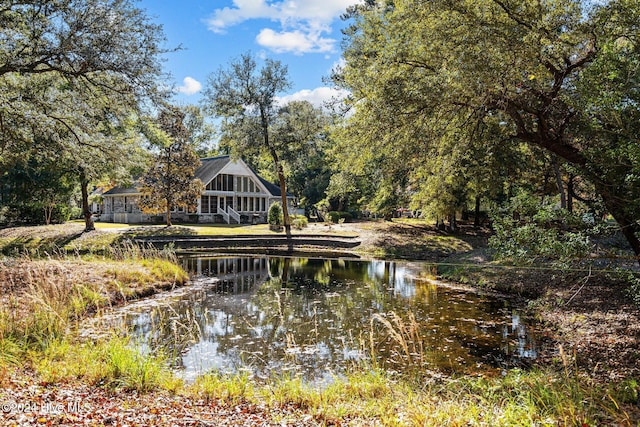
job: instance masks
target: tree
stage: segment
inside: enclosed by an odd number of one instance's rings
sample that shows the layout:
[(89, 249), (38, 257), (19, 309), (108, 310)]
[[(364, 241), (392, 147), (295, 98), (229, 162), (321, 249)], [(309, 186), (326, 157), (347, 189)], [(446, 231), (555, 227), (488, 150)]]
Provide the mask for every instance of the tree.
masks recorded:
[(55, 222), (62, 222), (67, 220), (69, 215), (74, 192), (77, 186), (72, 170), (62, 164), (45, 156), (40, 156), (38, 152), (25, 153), (23, 159), (0, 178), (0, 191), (2, 202), (5, 208), (5, 220), (9, 223), (48, 224)]
[(201, 159), (215, 154), (215, 148), (211, 145), (216, 132), (214, 125), (208, 121), (200, 107), (195, 105), (188, 105), (181, 108), (185, 115), (183, 122), (189, 134), (189, 143)]
[(321, 108), (317, 108), (307, 101), (293, 101), (279, 108), (274, 121), (272, 139), (277, 147), (287, 179), (289, 191), (300, 200), (300, 204), (308, 211), (324, 197), (324, 192), (329, 184), (330, 174), (327, 155), (329, 117)]
[(274, 122), (278, 111), (276, 95), (290, 86), (287, 68), (279, 61), (267, 59), (263, 67), (259, 69), (257, 63), (250, 54), (246, 53), (230, 63), (227, 69), (222, 68), (208, 77), (207, 86), (204, 92), (204, 100), (207, 110), (223, 119), (223, 132), (234, 141), (235, 153), (241, 156), (245, 153), (258, 148), (266, 151), (271, 157), (280, 185), (285, 230), (289, 237), (291, 232), (291, 223), (288, 212), (285, 176), (277, 144), (272, 135)]
[(203, 183), (198, 179), (194, 177), (196, 170), (201, 164), (197, 155), (189, 143), (189, 133), (183, 122), (185, 114), (176, 108), (170, 108), (162, 111), (159, 115), (157, 127), (151, 123), (147, 123), (144, 130), (145, 134), (152, 144), (159, 150), (155, 157), (153, 167), (141, 178), (141, 190), (142, 196), (139, 203), (144, 213), (166, 213), (166, 221), (167, 227), (171, 226), (171, 211), (180, 206), (188, 210), (196, 208), (198, 199), (204, 189)]
[[(640, 54), (638, 21), (640, 12), (637, 2), (614, 0), (601, 4), (576, 0), (517, 2), (506, 0), (421, 1), (415, 0), (398, 0), (381, 3), (370, 1), (349, 11), (354, 23), (347, 29), (345, 52), (346, 64), (335, 81), (351, 90), (356, 110), (352, 123), (361, 126), (366, 122), (373, 150), (389, 149), (385, 144), (390, 137), (414, 154), (407, 157), (409, 162), (439, 143), (451, 123), (471, 129), (488, 120), (497, 121), (512, 138), (545, 150), (565, 162), (592, 184), (636, 253), (640, 255), (637, 219), (640, 215), (640, 161), (637, 155), (637, 119), (640, 111), (637, 88)], [(370, 136), (384, 134), (383, 141)], [(468, 144), (473, 140), (467, 139), (458, 143)]]
[[(52, 158), (66, 157), (77, 160), (77, 176), (82, 188), (86, 230), (94, 229), (86, 198), (89, 181), (112, 155), (122, 138), (108, 138), (114, 135), (113, 129), (122, 127), (132, 114), (140, 112), (144, 101), (155, 100), (165, 95), (158, 90), (161, 73), (160, 55), (164, 52), (158, 46), (164, 38), (160, 27), (150, 22), (142, 10), (133, 6), (130, 0), (3, 1), (0, 7), (0, 26), (3, 41), (0, 47), (0, 159), (0, 167), (9, 168), (43, 138), (51, 142), (48, 146), (38, 148), (48, 152)], [(115, 159), (117, 163), (106, 163), (106, 169), (111, 169), (132, 156), (119, 154)]]

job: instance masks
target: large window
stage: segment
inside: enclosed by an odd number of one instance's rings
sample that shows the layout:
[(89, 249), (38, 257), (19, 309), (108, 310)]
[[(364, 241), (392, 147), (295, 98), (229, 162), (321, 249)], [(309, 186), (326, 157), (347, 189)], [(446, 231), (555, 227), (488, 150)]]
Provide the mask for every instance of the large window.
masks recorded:
[(206, 187), (207, 190), (218, 191), (230, 191), (228, 192), (234, 191), (234, 176), (226, 174), (220, 174), (215, 177)]
[(203, 195), (201, 198), (201, 213), (205, 214), (212, 213), (217, 213), (217, 196), (209, 196)]
[(257, 183), (255, 183), (253, 179), (245, 176), (246, 177), (238, 177), (237, 184), (238, 184), (237, 189), (238, 192), (249, 193), (257, 193), (261, 191)]

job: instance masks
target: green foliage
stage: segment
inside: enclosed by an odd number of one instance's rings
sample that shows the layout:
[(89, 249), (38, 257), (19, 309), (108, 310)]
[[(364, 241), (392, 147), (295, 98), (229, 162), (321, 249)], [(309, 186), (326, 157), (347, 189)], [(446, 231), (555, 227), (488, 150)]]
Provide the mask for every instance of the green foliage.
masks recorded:
[(196, 170), (201, 164), (193, 148), (188, 144), (189, 130), (185, 127), (183, 122), (185, 114), (176, 108), (169, 108), (160, 113), (157, 127), (149, 123), (144, 128), (147, 136), (152, 143), (157, 146), (159, 151), (155, 158), (155, 163), (147, 173), (141, 178), (141, 190), (142, 196), (139, 203), (143, 211), (149, 213), (166, 213), (167, 226), (171, 226), (171, 211), (178, 207), (192, 210), (196, 208), (198, 199), (204, 188), (203, 182), (194, 177)]
[(5, 209), (4, 216), (4, 222), (11, 224), (44, 224), (65, 222), (70, 218), (71, 212), (70, 202), (77, 185), (68, 169), (69, 165), (55, 161), (38, 153), (24, 153), (24, 159), (6, 172), (0, 179), (0, 192)]
[(589, 183), (603, 201), (607, 211), (615, 218), (635, 252), (640, 255), (639, 226), (636, 221), (640, 212), (640, 158), (637, 141), (640, 106), (637, 84), (640, 71), (640, 32), (636, 24), (640, 11), (637, 2), (614, 0), (610, 2), (584, 2), (580, 0), (564, 0), (553, 2), (498, 2), (491, 0), (436, 1), (398, 0), (390, 4), (375, 0), (350, 10), (344, 54), (346, 63), (333, 78), (336, 83), (350, 91), (353, 113), (336, 133), (344, 165), (358, 173), (377, 171), (374, 193), (381, 189), (390, 195), (389, 184), (409, 188), (415, 208), (427, 209), (437, 216), (460, 208), (468, 197), (495, 197), (510, 185), (511, 166), (527, 160), (527, 168), (535, 167), (535, 158), (522, 152), (522, 144), (553, 154), (574, 177)]
[(307, 227), (308, 225), (308, 219), (306, 216), (302, 215), (292, 215), (292, 227), (296, 229), (300, 230)]
[(330, 222), (334, 223), (345, 222), (350, 222), (353, 220), (353, 216), (350, 212), (336, 211), (330, 211), (327, 215)]
[(283, 216), (282, 205), (278, 202), (273, 202), (269, 208), (268, 212), (267, 221), (269, 225), (276, 226), (283, 226)]
[(326, 192), (326, 198), (330, 207), (339, 211), (346, 209), (356, 209), (360, 207), (360, 201), (362, 194), (359, 177), (350, 171), (345, 171), (339, 170), (331, 176)]
[(287, 178), (288, 190), (300, 201), (300, 205), (308, 211), (312, 209), (315, 204), (324, 198), (324, 193), (329, 183), (330, 176), (329, 161), (326, 151), (331, 143), (328, 138), (329, 117), (321, 108), (317, 108), (307, 101), (293, 101), (279, 109), (274, 124), (273, 137), (280, 153), (284, 171)]
[(618, 275), (624, 280), (627, 285), (626, 292), (629, 297), (636, 305), (636, 306), (640, 307), (640, 275), (637, 273), (626, 269), (618, 272)]
[(87, 199), (90, 189), (89, 183), (107, 177), (114, 178), (138, 158), (137, 135), (128, 134), (129, 122), (136, 114), (164, 96), (160, 88), (169, 86), (159, 82), (162, 71), (160, 45), (164, 36), (161, 27), (150, 22), (143, 10), (134, 6), (132, 2), (115, 0), (75, 0), (62, 2), (13, 2), (4, 4), (0, 13), (3, 31), (3, 42), (0, 48), (3, 65), (0, 70), (0, 137), (3, 141), (0, 167), (3, 171), (13, 167), (27, 157), (33, 155), (45, 157), (56, 166), (58, 172), (63, 171), (81, 185), (87, 230), (93, 229)]
[(195, 382), (190, 388), (190, 392), (202, 398), (207, 402), (222, 400), (229, 403), (236, 404), (251, 398), (255, 394), (254, 386), (247, 373), (233, 376), (214, 373), (208, 373), (197, 378)]
[(549, 261), (559, 265), (563, 265), (587, 257), (593, 248), (586, 226), (577, 216), (550, 204), (542, 204), (534, 197), (523, 192), (508, 201), (501, 209), (496, 209), (491, 212), (492, 227), (496, 233), (489, 239), (489, 245), (494, 251), (494, 255), (497, 259), (506, 260), (518, 263), (529, 264), (542, 260)]

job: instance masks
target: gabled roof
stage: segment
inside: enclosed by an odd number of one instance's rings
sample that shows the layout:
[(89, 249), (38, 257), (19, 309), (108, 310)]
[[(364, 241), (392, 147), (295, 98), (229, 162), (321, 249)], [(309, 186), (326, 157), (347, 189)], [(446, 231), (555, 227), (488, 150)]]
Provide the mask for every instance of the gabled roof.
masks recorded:
[[(260, 181), (266, 188), (271, 194), (273, 196), (281, 196), (281, 191), (280, 186), (279, 186), (267, 181), (256, 173), (254, 172)], [(288, 193), (287, 196), (289, 197), (293, 197), (292, 195)]]
[(112, 188), (108, 191), (103, 193), (102, 196), (109, 195), (123, 195), (132, 194), (136, 195), (141, 193), (140, 192), (137, 187), (133, 186), (129, 187), (123, 187), (117, 186)]
[(222, 169), (231, 161), (230, 156), (226, 155), (227, 156), (220, 156), (200, 159), (202, 164), (195, 172), (195, 177), (200, 179), (205, 185), (211, 181), (215, 176), (219, 174)]
[[(222, 171), (225, 166), (231, 162), (231, 158), (228, 154), (223, 156), (219, 156), (200, 159), (201, 165), (195, 172), (194, 176), (202, 181), (206, 185)], [(271, 183), (259, 176), (253, 168), (247, 166), (252, 173), (259, 179), (262, 184), (271, 195), (276, 197), (281, 196), (280, 186), (272, 183)], [(104, 193), (103, 195), (117, 195), (140, 194), (134, 183), (134, 185), (130, 187), (121, 187), (117, 186)], [(294, 197), (288, 193), (287, 197)]]

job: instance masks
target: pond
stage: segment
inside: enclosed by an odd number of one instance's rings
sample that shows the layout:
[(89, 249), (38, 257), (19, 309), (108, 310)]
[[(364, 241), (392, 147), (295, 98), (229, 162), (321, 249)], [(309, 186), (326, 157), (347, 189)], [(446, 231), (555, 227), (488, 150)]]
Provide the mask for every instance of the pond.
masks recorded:
[(443, 285), (429, 277), (434, 265), (401, 262), (292, 258), (259, 256), (255, 257), (211, 257), (183, 259), (184, 267), (193, 274), (195, 285), (152, 300), (132, 304), (115, 313), (112, 318), (119, 318), (144, 351), (164, 349), (188, 379), (211, 370), (226, 373), (246, 371), (258, 377), (292, 372), (314, 382), (341, 373), (355, 364), (380, 367), (395, 372), (425, 370), (466, 373), (493, 371), (529, 363), (537, 354), (537, 346), (532, 329), (508, 303), (501, 299)]

